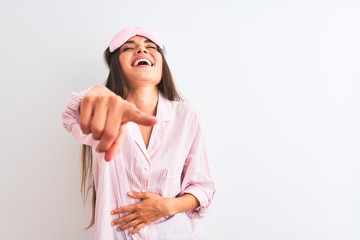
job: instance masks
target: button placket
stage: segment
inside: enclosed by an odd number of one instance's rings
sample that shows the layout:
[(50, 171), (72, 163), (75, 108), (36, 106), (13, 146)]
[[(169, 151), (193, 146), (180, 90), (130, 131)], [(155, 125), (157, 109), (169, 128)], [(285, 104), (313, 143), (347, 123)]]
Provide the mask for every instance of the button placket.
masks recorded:
[(143, 174), (142, 188), (141, 192), (145, 192), (148, 191), (148, 185), (150, 173), (150, 168), (151, 168), (148, 162), (146, 161), (144, 162), (143, 171), (144, 169)]

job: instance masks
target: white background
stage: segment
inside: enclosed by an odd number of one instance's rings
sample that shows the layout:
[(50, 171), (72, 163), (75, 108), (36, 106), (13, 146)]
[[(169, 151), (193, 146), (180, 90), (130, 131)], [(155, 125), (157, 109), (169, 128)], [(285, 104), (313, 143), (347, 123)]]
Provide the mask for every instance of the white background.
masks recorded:
[(245, 0), (241, 1), (92, 1), (86, 0), (36, 1), (2, 1), (0, 11), (1, 110), (0, 209), (0, 239), (7, 240), (39, 239), (50, 240), (72, 240), (91, 239), (92, 231), (83, 231), (89, 219), (89, 209), (82, 204), (80, 193), (80, 147), (62, 127), (61, 115), (71, 91), (80, 91), (106, 80), (107, 73), (102, 54), (112, 36), (126, 25), (139, 25), (151, 28), (161, 36), (167, 48), (167, 58), (178, 86), (184, 97), (199, 111), (205, 131), (210, 161), (217, 190), (209, 216), (200, 221), (209, 240), (301, 240), (351, 240), (360, 239), (360, 43), (360, 2), (356, 0), (318, 1)]

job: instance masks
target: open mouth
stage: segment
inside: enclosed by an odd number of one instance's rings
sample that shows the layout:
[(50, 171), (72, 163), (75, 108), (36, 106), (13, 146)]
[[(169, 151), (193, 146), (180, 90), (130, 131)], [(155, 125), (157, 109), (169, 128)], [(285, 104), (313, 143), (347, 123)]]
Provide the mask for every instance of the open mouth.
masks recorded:
[(140, 59), (136, 59), (133, 63), (132, 65), (135, 67), (140, 66), (153, 66), (153, 64), (149, 59), (143, 58), (138, 58)]

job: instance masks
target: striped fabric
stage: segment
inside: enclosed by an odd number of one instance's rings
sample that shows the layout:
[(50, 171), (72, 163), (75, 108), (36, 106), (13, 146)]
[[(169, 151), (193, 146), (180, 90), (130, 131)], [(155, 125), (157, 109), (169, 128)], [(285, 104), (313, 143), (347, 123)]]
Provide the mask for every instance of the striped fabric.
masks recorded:
[[(157, 123), (153, 128), (148, 148), (146, 148), (139, 128), (137, 124), (130, 122), (126, 125), (127, 132), (123, 146), (121, 150), (112, 161), (107, 162), (103, 159), (104, 155), (93, 151), (93, 171), (97, 196), (97, 202), (95, 212), (95, 240), (131, 239), (142, 240), (158, 240), (162, 239), (171, 240), (203, 239), (201, 232), (196, 223), (196, 219), (205, 216), (215, 192), (215, 186), (210, 173), (204, 140), (201, 131), (198, 115), (185, 102), (169, 101), (160, 93), (157, 109)], [(111, 221), (121, 215), (113, 216), (109, 213), (114, 209), (132, 204), (139, 200), (131, 198), (126, 194), (131, 191), (143, 191), (155, 193), (165, 197), (176, 197), (188, 192), (192, 194), (200, 201), (200, 207), (192, 211), (161, 219), (145, 227), (139, 232), (132, 236), (128, 236), (129, 230), (116, 231), (116, 226), (111, 226)], [(68, 104), (62, 115), (64, 128), (71, 133), (79, 143), (90, 145), (95, 149), (97, 142), (92, 139), (90, 135), (84, 135), (81, 131), (79, 124), (79, 115), (78, 111), (79, 105), (86, 91), (79, 93), (72, 93)]]

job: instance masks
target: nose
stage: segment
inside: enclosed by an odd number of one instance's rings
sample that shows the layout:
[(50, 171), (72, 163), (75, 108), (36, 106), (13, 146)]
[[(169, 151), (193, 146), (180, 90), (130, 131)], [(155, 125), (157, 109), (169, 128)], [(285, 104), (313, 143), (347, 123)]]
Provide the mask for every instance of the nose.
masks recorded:
[(143, 53), (148, 53), (148, 52), (145, 46), (138, 46), (137, 49), (136, 53), (138, 54)]

